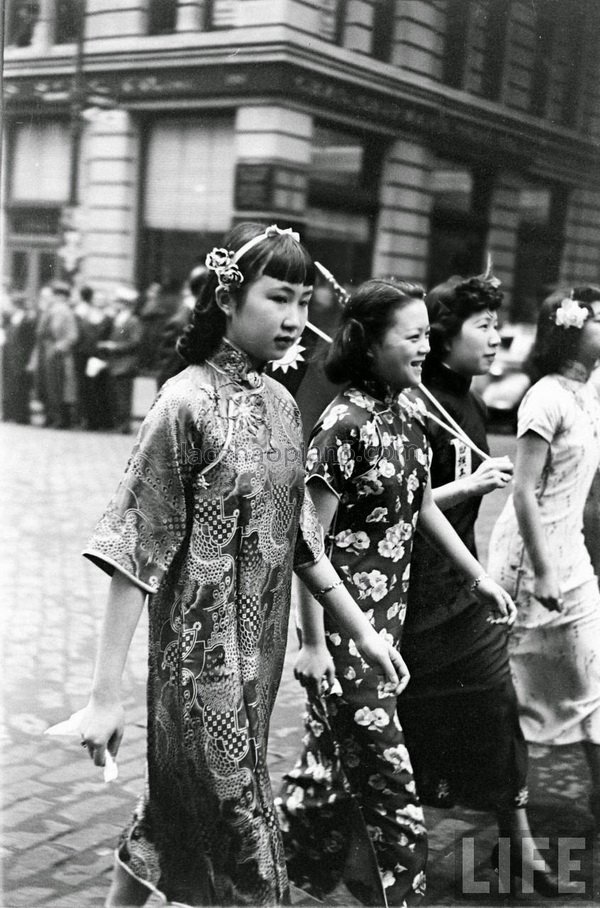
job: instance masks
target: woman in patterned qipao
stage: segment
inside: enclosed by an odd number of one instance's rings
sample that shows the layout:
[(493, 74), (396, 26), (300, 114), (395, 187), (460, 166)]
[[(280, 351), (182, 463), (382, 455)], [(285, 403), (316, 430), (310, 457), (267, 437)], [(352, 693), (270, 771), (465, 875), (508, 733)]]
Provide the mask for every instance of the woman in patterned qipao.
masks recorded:
[(337, 575), (323, 554), (322, 535), (309, 498), (305, 496), (301, 425), (295, 402), (279, 383), (261, 374), (266, 362), (283, 356), (302, 333), (312, 288), (313, 264), (295, 233), (242, 223), (206, 258), (211, 273), (179, 350), (190, 365), (165, 384), (141, 429), (122, 482), (84, 554), (113, 576), (90, 700), (84, 711), (82, 738), (96, 764), (104, 764), (106, 747), (116, 754), (125, 724), (119, 693), (120, 677), (132, 634), (147, 595), (150, 627), (148, 702), (148, 789), (121, 841), (107, 906), (143, 904), (152, 891), (178, 905), (278, 905), (287, 899), (287, 877), (266, 762), (268, 726), (284, 658), (293, 567), (357, 635), (362, 653), (395, 687), (403, 662), (375, 633), (345, 590), (336, 586)]
[[(422, 411), (400, 392), (420, 382), (421, 365), (429, 349), (429, 325), (421, 287), (374, 279), (360, 286), (346, 307), (326, 364), (326, 373), (332, 381), (349, 385), (326, 409), (310, 437), (307, 464), (308, 482), (319, 517), (329, 536), (331, 561), (381, 638), (399, 648), (405, 613), (413, 539), (417, 523), (448, 553), (471, 582), (478, 578), (477, 595), (506, 622), (513, 608), (510, 598), (490, 579), (478, 579), (485, 573), (433, 503), (429, 482), (429, 456)], [(333, 616), (324, 620), (314, 599), (307, 596), (301, 600), (299, 623), (302, 645), (295, 672), (309, 694), (304, 751), (278, 799), (290, 876), (296, 884), (322, 899), (341, 882), (366, 904), (401, 905), (418, 899), (424, 890), (426, 834), (404, 737), (396, 715), (397, 692), (385, 689), (361, 658), (352, 639)], [(323, 677), (330, 694), (321, 698)]]

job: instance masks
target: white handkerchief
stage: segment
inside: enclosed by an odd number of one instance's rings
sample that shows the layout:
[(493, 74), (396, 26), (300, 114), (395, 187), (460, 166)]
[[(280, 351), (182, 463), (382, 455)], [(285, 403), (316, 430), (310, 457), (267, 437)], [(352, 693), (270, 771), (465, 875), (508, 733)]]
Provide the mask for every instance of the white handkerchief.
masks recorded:
[(106, 361), (96, 357), (91, 357), (87, 360), (85, 372), (87, 378), (94, 378), (103, 370), (107, 367)]
[[(81, 737), (81, 717), (84, 711), (83, 709), (72, 714), (68, 719), (58, 723), (46, 729), (45, 734), (52, 736)], [(112, 755), (107, 748), (105, 751), (105, 764), (103, 768), (103, 773), (105, 784), (114, 781), (118, 778), (118, 767), (116, 762)]]

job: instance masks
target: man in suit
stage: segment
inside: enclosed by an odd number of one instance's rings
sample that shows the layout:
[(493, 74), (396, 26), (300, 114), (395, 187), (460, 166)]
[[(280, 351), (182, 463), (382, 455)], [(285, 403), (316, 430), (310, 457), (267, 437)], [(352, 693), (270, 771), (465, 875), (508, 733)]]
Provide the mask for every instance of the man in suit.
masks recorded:
[(77, 397), (73, 351), (78, 339), (78, 326), (71, 304), (71, 287), (65, 282), (56, 279), (51, 285), (51, 298), (47, 309), (42, 314), (38, 324), (37, 339), (39, 363), (46, 408), (46, 424), (56, 428), (68, 428), (72, 426)]
[(108, 369), (114, 417), (114, 429), (123, 433), (129, 433), (130, 429), (134, 379), (137, 373), (143, 331), (141, 322), (137, 314), (139, 299), (138, 293), (133, 289), (119, 286), (115, 294), (116, 312), (109, 340), (99, 342), (97, 346), (100, 356), (107, 356)]

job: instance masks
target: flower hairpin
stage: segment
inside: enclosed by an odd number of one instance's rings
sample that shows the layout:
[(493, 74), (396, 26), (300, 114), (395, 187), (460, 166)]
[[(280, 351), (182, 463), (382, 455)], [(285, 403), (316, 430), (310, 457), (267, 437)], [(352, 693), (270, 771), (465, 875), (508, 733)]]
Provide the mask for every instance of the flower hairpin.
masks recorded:
[(287, 235), (296, 242), (300, 242), (300, 235), (291, 228), (280, 228), (276, 225), (269, 225), (264, 232), (254, 237), (234, 252), (221, 247), (214, 247), (211, 252), (206, 255), (205, 264), (208, 269), (216, 273), (219, 287), (228, 290), (243, 283), (244, 278), (237, 264), (244, 254), (260, 242), (265, 239), (277, 236)]
[(243, 275), (237, 266), (234, 261), (234, 255), (230, 250), (215, 247), (206, 257), (205, 262), (206, 267), (216, 273), (219, 286), (228, 290), (232, 287), (243, 283)]
[(587, 310), (579, 305), (578, 301), (574, 299), (572, 290), (570, 297), (563, 299), (559, 307), (555, 313), (555, 325), (567, 328), (573, 327), (581, 329), (589, 314)]

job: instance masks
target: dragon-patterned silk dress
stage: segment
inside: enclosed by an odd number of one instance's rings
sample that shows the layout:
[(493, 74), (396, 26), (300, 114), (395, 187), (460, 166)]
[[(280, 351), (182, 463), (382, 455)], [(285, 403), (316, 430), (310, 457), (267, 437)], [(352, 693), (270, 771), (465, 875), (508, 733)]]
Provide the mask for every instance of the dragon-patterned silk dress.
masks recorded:
[(149, 595), (148, 762), (147, 790), (120, 844), (119, 858), (133, 875), (174, 903), (189, 905), (275, 905), (287, 899), (287, 876), (266, 761), (268, 727), (284, 661), (293, 569), (318, 560), (323, 552), (322, 533), (309, 497), (305, 495), (301, 421), (294, 400), (279, 383), (256, 372), (246, 356), (225, 341), (207, 363), (188, 367), (165, 385), (143, 423), (124, 476), (84, 554), (110, 574), (117, 568)]

